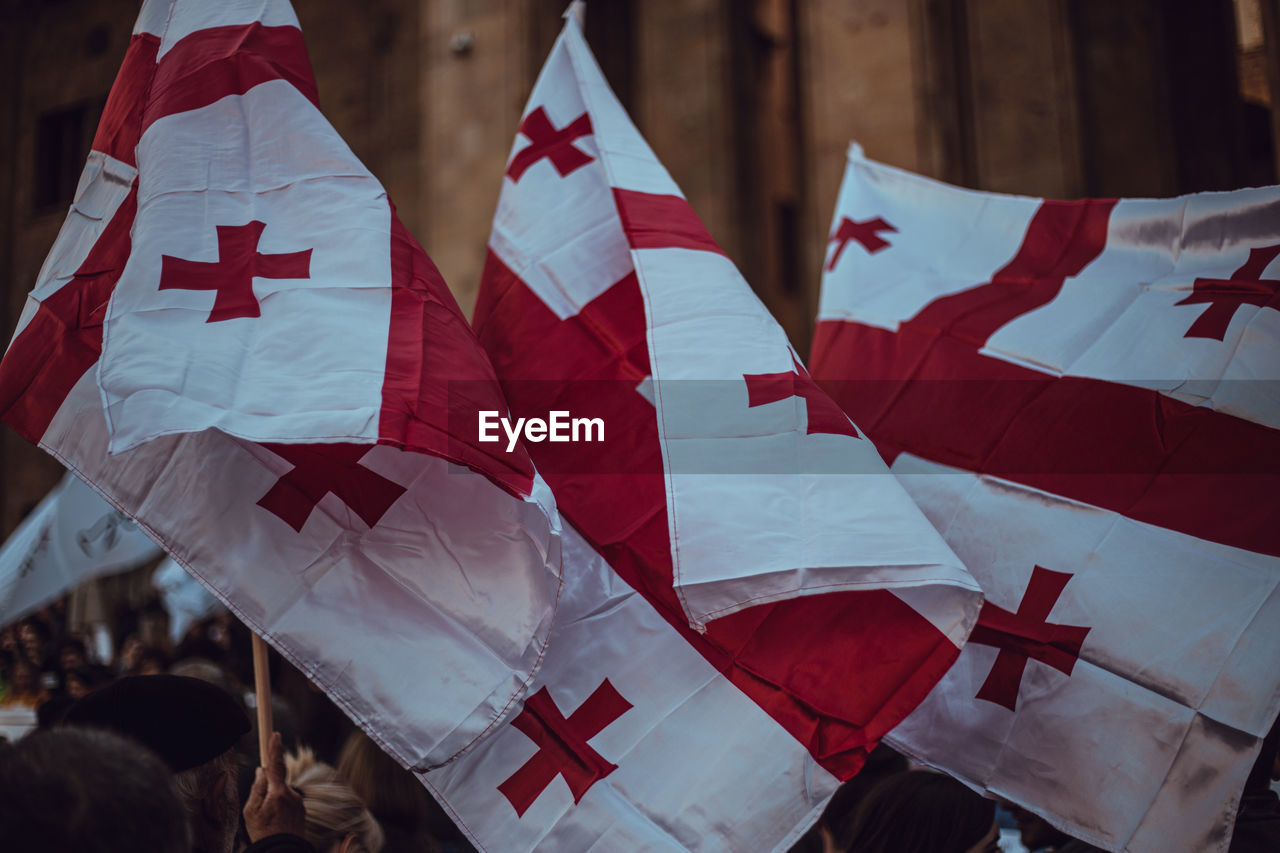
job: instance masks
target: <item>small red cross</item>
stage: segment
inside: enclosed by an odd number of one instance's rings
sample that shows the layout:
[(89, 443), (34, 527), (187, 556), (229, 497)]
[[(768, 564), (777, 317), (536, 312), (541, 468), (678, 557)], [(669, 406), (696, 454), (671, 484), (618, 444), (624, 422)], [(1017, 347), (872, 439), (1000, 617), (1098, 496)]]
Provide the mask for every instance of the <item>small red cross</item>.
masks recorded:
[(896, 233), (897, 229), (879, 217), (862, 222), (854, 222), (847, 217), (842, 217), (840, 224), (828, 242), (837, 242), (837, 246), (825, 268), (828, 272), (833, 270), (850, 240), (856, 240), (870, 253), (878, 252), (892, 244), (879, 236), (879, 232), (884, 231)]
[(1091, 628), (1048, 623), (1046, 619), (1072, 575), (1035, 566), (1023, 598), (1015, 614), (986, 601), (982, 607), (977, 624), (970, 637), (970, 642), (995, 647), (1000, 650), (993, 666), (976, 697), (1014, 710), (1027, 660), (1032, 658), (1053, 667), (1069, 676), (1080, 653), (1083, 643)]
[(544, 686), (526, 701), (521, 712), (511, 724), (530, 738), (540, 749), (506, 780), (497, 786), (521, 817), (558, 774), (564, 778), (577, 804), (593, 784), (616, 770), (617, 766), (603, 759), (587, 742), (633, 706), (606, 679), (566, 720)]
[(1280, 252), (1280, 243), (1274, 246), (1253, 248), (1247, 261), (1227, 280), (1197, 278), (1194, 282), (1193, 293), (1175, 304), (1180, 305), (1209, 303), (1210, 307), (1203, 312), (1185, 333), (1184, 337), (1210, 338), (1222, 341), (1235, 311), (1244, 303), (1280, 310), (1276, 303), (1280, 280), (1261, 278), (1262, 272)]
[(374, 446), (363, 444), (334, 444), (306, 445), (262, 444), (269, 450), (292, 464), (294, 468), (278, 480), (257, 504), (279, 517), (299, 533), (317, 504), (329, 493), (336, 495), (372, 529), (396, 500), (406, 491), (405, 487), (383, 477), (358, 463)]
[(748, 406), (752, 408), (794, 397), (803, 398), (806, 402), (807, 422), (806, 434), (837, 434), (860, 438), (855, 428), (843, 411), (811, 378), (807, 370), (793, 355), (794, 372), (744, 375), (748, 390)]
[(216, 226), (219, 254), (218, 262), (199, 262), (163, 255), (159, 289), (212, 290), (217, 293), (207, 323), (245, 317), (260, 317), (260, 308), (251, 283), (255, 277), (281, 279), (308, 278), (311, 250), (278, 254), (262, 254), (257, 251), (258, 242), (266, 226), (264, 222), (254, 220), (243, 226)]
[(561, 177), (565, 177), (577, 169), (593, 161), (593, 157), (580, 150), (573, 143), (577, 138), (593, 133), (589, 115), (585, 112), (563, 128), (558, 129), (553, 126), (543, 107), (538, 107), (523, 119), (518, 130), (529, 139), (531, 144), (519, 151), (513, 158), (505, 174), (517, 183), (526, 170), (539, 160), (545, 158), (549, 159)]

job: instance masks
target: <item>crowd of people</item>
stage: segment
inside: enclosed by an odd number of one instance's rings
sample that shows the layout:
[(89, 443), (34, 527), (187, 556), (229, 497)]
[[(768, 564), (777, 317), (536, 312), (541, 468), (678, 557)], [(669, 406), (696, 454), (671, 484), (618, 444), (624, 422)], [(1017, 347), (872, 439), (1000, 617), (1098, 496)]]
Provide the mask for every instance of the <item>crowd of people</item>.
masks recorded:
[[(177, 643), (126, 614), (112, 631), (109, 655), (101, 655), (102, 643), (69, 630), (64, 600), (0, 630), (0, 709), (26, 709), (36, 715), (36, 730), (12, 744), (0, 743), (0, 824), (8, 850), (95, 851), (153, 850), (161, 853), (457, 853), (474, 849), (415, 777), (361, 732), (297, 670), (273, 655), (271, 704), (274, 723), (265, 761), (259, 757), (249, 631), (224, 610), (194, 623)], [(905, 758), (882, 745), (873, 752), (863, 770), (838, 790), (816, 825), (790, 849), (799, 853), (998, 853), (1002, 836), (1020, 850), (1085, 853), (1099, 849), (1071, 837), (1037, 815), (984, 798), (944, 774), (909, 766)], [(1231, 853), (1280, 851), (1280, 802), (1269, 783), (1280, 775), (1280, 725), (1269, 736), (1244, 791)]]
[[(177, 642), (170, 640), (164, 619), (154, 620), (156, 602), (116, 615), (104, 656), (100, 637), (75, 631), (68, 622), (65, 599), (0, 630), (0, 711), (31, 711), (36, 729), (12, 744), (0, 744), (0, 820), (7, 850), (135, 850), (264, 853), (461, 853), (474, 849), (416, 778), (383, 752), (295, 668), (273, 653), (271, 657), (273, 736), (271, 760), (260, 768), (250, 632), (225, 610), (192, 624)], [(115, 846), (103, 839), (128, 839)]]

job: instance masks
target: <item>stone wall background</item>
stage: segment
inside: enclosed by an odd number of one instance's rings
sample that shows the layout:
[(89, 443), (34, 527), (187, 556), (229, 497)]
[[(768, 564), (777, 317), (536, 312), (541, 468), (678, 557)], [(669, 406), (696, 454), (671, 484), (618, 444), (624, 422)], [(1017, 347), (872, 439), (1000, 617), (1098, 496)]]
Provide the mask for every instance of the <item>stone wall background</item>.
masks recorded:
[[(1159, 195), (1275, 183), (1280, 0), (734, 0), (590, 0), (587, 11), (587, 37), (619, 97), (712, 232), (804, 353), (809, 349), (828, 228), (848, 143), (856, 138), (872, 158), (973, 188), (1057, 197)], [(294, 0), (318, 79), (322, 109), (357, 154), (385, 184), (408, 228), (432, 255), (466, 312), (472, 308), (502, 174), (525, 100), (561, 23), (563, 0)], [(0, 89), (0, 263), (6, 287), (0, 306), (0, 330), (7, 341), (65, 211), (137, 12), (138, 0), (0, 0), (3, 85)], [(6, 427), (0, 427), (0, 535), (6, 535), (61, 475), (57, 465)]]

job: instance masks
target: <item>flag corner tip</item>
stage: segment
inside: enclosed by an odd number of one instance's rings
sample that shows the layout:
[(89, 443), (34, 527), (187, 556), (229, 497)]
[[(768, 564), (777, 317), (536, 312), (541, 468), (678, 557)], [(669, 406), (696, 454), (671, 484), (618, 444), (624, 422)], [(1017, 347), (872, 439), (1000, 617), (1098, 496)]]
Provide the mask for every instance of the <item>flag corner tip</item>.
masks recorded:
[(572, 21), (581, 29), (585, 29), (585, 20), (586, 4), (585, 0), (573, 0), (566, 9), (562, 16), (567, 22)]

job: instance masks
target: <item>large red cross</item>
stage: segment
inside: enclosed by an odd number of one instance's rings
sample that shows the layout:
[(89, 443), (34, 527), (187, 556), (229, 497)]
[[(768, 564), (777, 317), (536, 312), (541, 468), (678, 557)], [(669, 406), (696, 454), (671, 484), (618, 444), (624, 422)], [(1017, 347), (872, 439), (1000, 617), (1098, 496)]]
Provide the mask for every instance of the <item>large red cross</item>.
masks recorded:
[(519, 151), (513, 158), (505, 174), (517, 183), (526, 170), (540, 159), (548, 158), (562, 178), (595, 159), (572, 144), (576, 139), (594, 132), (588, 113), (584, 113), (563, 128), (554, 128), (543, 107), (538, 107), (523, 119), (518, 131), (529, 139), (531, 144)]
[(587, 742), (633, 706), (605, 679), (585, 701), (566, 720), (544, 686), (527, 700), (521, 712), (511, 724), (530, 738), (540, 749), (497, 788), (511, 803), (520, 817), (559, 774), (563, 777), (577, 803), (593, 784), (618, 768), (600, 756)]
[(977, 624), (970, 637), (970, 642), (995, 647), (1000, 650), (991, 670), (976, 697), (1015, 710), (1021, 681), (1028, 659), (1036, 659), (1070, 676), (1090, 628), (1049, 623), (1047, 617), (1072, 575), (1035, 566), (1026, 591), (1016, 613), (1012, 613), (987, 601), (983, 604)]
[(1195, 337), (1223, 340), (1234, 313), (1243, 303), (1280, 310), (1276, 300), (1280, 285), (1280, 279), (1261, 279), (1262, 272), (1280, 252), (1280, 243), (1274, 246), (1253, 248), (1247, 261), (1227, 279), (1197, 278), (1194, 282), (1192, 294), (1174, 304), (1181, 305), (1210, 303), (1210, 307), (1201, 314), (1183, 336), (1188, 338)]
[(756, 374), (744, 374), (748, 392), (748, 406), (752, 408), (798, 396), (805, 400), (807, 416), (807, 434), (837, 434), (861, 438), (845, 413), (812, 379), (806, 369), (793, 355), (794, 370), (786, 373)]
[(220, 259), (215, 262), (199, 262), (163, 255), (159, 289), (212, 290), (217, 293), (207, 323), (239, 318), (260, 316), (260, 309), (252, 284), (255, 277), (281, 279), (308, 278), (311, 250), (278, 254), (262, 254), (256, 250), (265, 226), (264, 222), (255, 220), (241, 226), (216, 226)]
[(837, 245), (826, 267), (827, 271), (833, 271), (846, 246), (852, 240), (856, 240), (872, 255), (892, 244), (879, 236), (879, 232), (884, 231), (896, 233), (897, 229), (879, 217), (861, 222), (855, 222), (843, 216), (839, 226), (829, 239), (829, 243), (836, 241)]
[(372, 529), (396, 500), (405, 493), (406, 488), (357, 463), (374, 447), (366, 444), (333, 444), (309, 445), (262, 444), (269, 450), (292, 464), (294, 468), (279, 479), (257, 504), (281, 518), (296, 531), (300, 532), (317, 504), (329, 493), (336, 495)]

